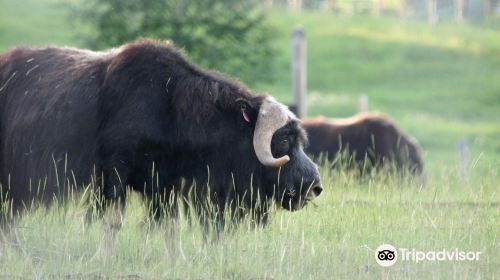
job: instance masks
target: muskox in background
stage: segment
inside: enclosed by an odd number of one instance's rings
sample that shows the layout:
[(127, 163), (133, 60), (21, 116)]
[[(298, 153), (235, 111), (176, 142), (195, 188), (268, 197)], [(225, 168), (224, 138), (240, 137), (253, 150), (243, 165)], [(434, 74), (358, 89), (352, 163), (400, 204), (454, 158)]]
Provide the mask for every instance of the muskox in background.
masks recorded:
[[(251, 209), (258, 204), (262, 207), (256, 218), (260, 222), (265, 221), (267, 213), (265, 206), (271, 199), (288, 210), (298, 210), (322, 191), (318, 169), (301, 148), (306, 137), (294, 115), (270, 96), (254, 94), (246, 87), (217, 73), (202, 70), (188, 62), (171, 44), (141, 40), (113, 50), (101, 53), (67, 48), (18, 48), (0, 56), (0, 181), (2, 185), (2, 198), (7, 200), (14, 212), (18, 212), (33, 202), (64, 198), (68, 182), (80, 189), (93, 184), (104, 202), (98, 206), (103, 209), (112, 206), (121, 214), (127, 193), (127, 186), (143, 195), (150, 207), (152, 216), (159, 219), (163, 214), (162, 207), (173, 208), (177, 207), (171, 197), (190, 195), (188, 199), (196, 204), (201, 216), (215, 217), (220, 230), (223, 214), (228, 206), (233, 213)], [(189, 190), (181, 189), (182, 178), (194, 183)], [(212, 203), (211, 212), (202, 214), (207, 208), (200, 205), (205, 199)], [(121, 220), (111, 227), (120, 227)]]
[(386, 116), (376, 113), (362, 113), (349, 118), (345, 118), (335, 119), (320, 117), (312, 119), (303, 119), (301, 125), (308, 133), (309, 144), (306, 151), (317, 159), (323, 154), (328, 160), (333, 161), (339, 156), (347, 155), (357, 167), (366, 168), (365, 163), (368, 163), (369, 167), (394, 167), (398, 170), (408, 170), (415, 174), (420, 174), (424, 171), (419, 147), (415, 140), (408, 136), (398, 128), (394, 122)]

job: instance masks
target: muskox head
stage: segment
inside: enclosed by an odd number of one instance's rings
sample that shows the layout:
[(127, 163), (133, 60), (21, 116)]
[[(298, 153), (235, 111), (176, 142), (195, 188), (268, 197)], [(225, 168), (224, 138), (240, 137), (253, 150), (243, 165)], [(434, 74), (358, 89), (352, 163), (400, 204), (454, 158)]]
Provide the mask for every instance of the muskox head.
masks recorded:
[[(277, 102), (269, 96), (259, 102), (258, 110), (252, 115), (255, 117), (252, 143), (256, 158), (262, 167), (260, 177), (263, 185), (268, 192), (272, 190), (274, 199), (284, 208), (291, 211), (298, 210), (321, 193), (322, 189), (318, 168), (304, 152), (303, 148), (307, 141), (307, 137), (304, 131), (299, 125), (299, 119), (283, 105)], [(252, 124), (252, 116), (250, 106), (247, 102), (241, 102), (241, 114), (246, 123)]]

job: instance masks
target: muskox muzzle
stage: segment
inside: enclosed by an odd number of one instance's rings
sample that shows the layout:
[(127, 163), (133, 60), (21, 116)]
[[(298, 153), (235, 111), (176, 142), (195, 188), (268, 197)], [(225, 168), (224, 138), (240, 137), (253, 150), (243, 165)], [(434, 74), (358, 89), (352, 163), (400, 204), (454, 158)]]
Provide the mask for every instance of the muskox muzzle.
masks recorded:
[(316, 165), (303, 151), (303, 145), (307, 140), (307, 136), (303, 130), (299, 125), (299, 121), (293, 113), (288, 110), (285, 106), (277, 102), (271, 97), (267, 97), (261, 104), (256, 123), (253, 139), (253, 144), (256, 155), (260, 163), (267, 167), (272, 178), (278, 178), (277, 182), (275, 181), (271, 183), (278, 186), (278, 194), (276, 198), (282, 207), (291, 211), (299, 209), (303, 207), (310, 201), (320, 195), (323, 190), (318, 169)]
[[(289, 164), (285, 165), (283, 169), (282, 169), (285, 180), (285, 190), (282, 195), (281, 206), (286, 209), (292, 211), (298, 210), (302, 208), (321, 194), (323, 189), (318, 168), (305, 154), (302, 150), (297, 150)], [(289, 182), (287, 178), (292, 178)]]

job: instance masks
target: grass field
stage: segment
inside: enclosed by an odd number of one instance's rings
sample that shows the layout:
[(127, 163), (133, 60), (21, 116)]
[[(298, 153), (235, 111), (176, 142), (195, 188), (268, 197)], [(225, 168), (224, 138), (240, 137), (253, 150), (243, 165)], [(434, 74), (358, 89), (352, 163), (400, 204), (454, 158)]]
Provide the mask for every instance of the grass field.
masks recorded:
[[(406, 278), (433, 279), (493, 279), (498, 278), (500, 253), (498, 241), (500, 208), (498, 197), (498, 169), (490, 168), (488, 172), (472, 178), (470, 184), (460, 184), (454, 171), (444, 172), (425, 187), (406, 182), (401, 183), (390, 178), (361, 181), (345, 172), (330, 173), (323, 169), (326, 190), (316, 201), (317, 207), (311, 205), (304, 210), (291, 214), (283, 211), (276, 212), (270, 225), (264, 229), (252, 229), (247, 221), (235, 232), (225, 233), (219, 243), (204, 245), (199, 227), (190, 228), (185, 220), (181, 220), (179, 241), (174, 243), (181, 253), (171, 254), (163, 231), (144, 220), (144, 209), (137, 198), (131, 199), (123, 227), (118, 236), (115, 252), (107, 257), (95, 255), (103, 238), (100, 222), (85, 230), (83, 219), (84, 209), (73, 204), (69, 209), (53, 208), (48, 212), (41, 210), (30, 213), (18, 226), (18, 244), (9, 244), (0, 256), (1, 273), (3, 277), (22, 276), (30, 278), (66, 277), (85, 278), (113, 277), (126, 279), (132, 277), (182, 279), (340, 279)], [(374, 251), (381, 243), (390, 243), (397, 247), (422, 250), (449, 250), (482, 251), (482, 257), (479, 261), (431, 262), (399, 262), (387, 269), (375, 264)]]
[[(267, 84), (242, 79), (257, 89), (270, 92), (284, 102), (290, 102), (289, 40), (291, 30), (298, 24), (306, 29), (308, 41), (308, 65), (309, 115), (322, 114), (333, 118), (355, 114), (358, 95), (369, 95), (370, 108), (391, 115), (405, 131), (417, 138), (422, 146), (429, 179), (425, 187), (408, 181), (377, 177), (360, 179), (346, 171), (329, 172), (324, 165), (322, 171), (325, 190), (315, 203), (302, 211), (293, 213), (278, 210), (272, 217), (271, 224), (264, 229), (250, 229), (246, 222), (235, 232), (225, 234), (219, 243), (204, 245), (198, 227), (190, 228), (183, 219), (180, 223), (180, 241), (175, 243), (184, 253), (174, 256), (169, 253), (162, 228), (150, 227), (137, 197), (131, 197), (123, 228), (118, 236), (115, 252), (108, 257), (94, 256), (102, 237), (101, 223), (83, 229), (83, 209), (75, 203), (66, 208), (32, 211), (18, 225), (18, 243), (5, 244), (0, 253), (0, 277), (55, 278), (143, 277), (147, 278), (328, 279), (347, 278), (500, 279), (500, 34), (497, 28), (448, 23), (432, 26), (419, 22), (401, 22), (395, 19), (380, 19), (334, 16), (316, 12), (295, 13), (271, 10), (269, 21), (279, 31), (274, 43), (278, 50), (275, 83)], [(49, 44), (81, 46), (57, 0), (0, 0), (0, 52), (19, 44)], [(382, 243), (389, 243), (397, 247), (425, 251), (446, 249), (483, 252), (479, 261), (406, 262), (400, 261), (390, 268), (379, 267), (374, 258), (374, 249)], [(467, 139), (469, 144), (469, 180), (462, 180), (458, 171), (456, 146), (459, 139)]]

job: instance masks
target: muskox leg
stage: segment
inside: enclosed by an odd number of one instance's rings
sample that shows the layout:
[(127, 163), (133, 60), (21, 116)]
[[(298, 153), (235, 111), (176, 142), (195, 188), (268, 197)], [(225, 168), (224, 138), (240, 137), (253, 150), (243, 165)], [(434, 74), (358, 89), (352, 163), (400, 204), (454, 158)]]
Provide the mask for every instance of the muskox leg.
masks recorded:
[(215, 225), (215, 230), (213, 238), (214, 238), (214, 241), (218, 241), (220, 238), (220, 237), (224, 230), (225, 226), (224, 210), (220, 208), (216, 210)]
[(11, 210), (12, 200), (6, 200), (4, 201), (0, 201), (0, 254), (11, 240), (15, 237), (15, 222), (13, 214)]
[(188, 179), (184, 178), (182, 179), (181, 180), (181, 186), (179, 195), (179, 199), (182, 205), (184, 218), (186, 219), (189, 226), (190, 227), (194, 226), (193, 225), (191, 209), (192, 205), (191, 204), (191, 193), (193, 189), (194, 184), (194, 180), (192, 179)]
[(148, 208), (148, 213), (150, 218), (154, 221), (158, 222), (168, 218), (177, 220), (179, 216), (179, 205), (178, 201), (179, 197), (178, 185), (172, 185), (165, 182), (162, 188), (156, 187), (149, 191), (145, 194)]
[(18, 200), (16, 204), (13, 199), (3, 199), (0, 203), (0, 251), (2, 246), (6, 246), (9, 244), (20, 244), (19, 240), (16, 226), (17, 220), (25, 209), (20, 205)]
[(253, 218), (252, 226), (255, 227), (265, 227), (268, 223), (268, 211), (267, 207), (262, 206), (257, 209), (252, 210), (253, 213), (251, 214), (253, 215), (252, 220)]
[(148, 210), (151, 221), (162, 226), (165, 230), (165, 242), (166, 250), (172, 259), (177, 259), (179, 256), (186, 259), (182, 247), (182, 243), (180, 231), (179, 214), (179, 193), (176, 185), (162, 193), (164, 194), (158, 193), (154, 194), (153, 197), (148, 197)]
[(213, 233), (212, 238), (211, 239), (212, 229), (212, 225), (213, 217), (212, 212), (211, 214), (209, 210), (204, 209), (203, 210), (201, 206), (196, 206), (195, 209), (196, 209), (196, 213), (199, 223), (201, 227), (203, 239), (205, 243), (210, 243), (218, 240), (219, 238), (219, 234), (216, 230), (214, 235)]
[(112, 253), (114, 249), (115, 240), (118, 233), (122, 226), (123, 222), (124, 204), (119, 201), (114, 201), (108, 205), (103, 217), (104, 236), (103, 245), (103, 253), (108, 254)]
[[(203, 176), (203, 172), (197, 179), (195, 178), (187, 180), (186, 181), (182, 190), (181, 194), (186, 216), (196, 218), (201, 228), (203, 238), (205, 243), (210, 243), (218, 241), (225, 227), (224, 211), (225, 209), (225, 196), (220, 194), (222, 192), (215, 192), (213, 186), (211, 189), (207, 184), (207, 178)], [(194, 215), (190, 214), (193, 209)]]
[(203, 238), (206, 243), (210, 243), (217, 242), (225, 228), (224, 205), (219, 205), (211, 201), (208, 206), (206, 202), (204, 203), (196, 203), (194, 207), (201, 227)]
[(186, 258), (183, 252), (181, 239), (179, 217), (179, 205), (178, 196), (172, 191), (168, 199), (170, 200), (165, 207), (166, 207), (164, 214), (166, 217), (162, 219), (165, 226), (165, 240), (166, 250), (168, 251), (171, 258), (175, 259), (180, 256), (184, 259)]
[(128, 169), (123, 166), (120, 168), (105, 169), (102, 174), (102, 185), (97, 196), (94, 204), (94, 208), (90, 209), (92, 217), (102, 217), (104, 234), (103, 239), (95, 255), (105, 256), (111, 254), (114, 249), (114, 245), (116, 237), (123, 224), (124, 211), (126, 196), (126, 187), (129, 174)]
[(184, 256), (181, 246), (180, 237), (179, 212), (179, 198), (182, 180), (169, 178), (167, 175), (157, 171), (162, 167), (161, 161), (157, 161), (146, 169), (144, 168), (133, 175), (132, 184), (135, 190), (143, 193), (149, 219), (152, 226), (158, 226), (165, 230), (165, 241), (166, 249), (173, 260), (179, 256)]
[(178, 213), (177, 210), (175, 214), (172, 213), (170, 217), (164, 221), (165, 225), (165, 243), (166, 249), (172, 259), (176, 259), (179, 255), (186, 259), (183, 252), (181, 238), (180, 229), (180, 225), (178, 217)]

